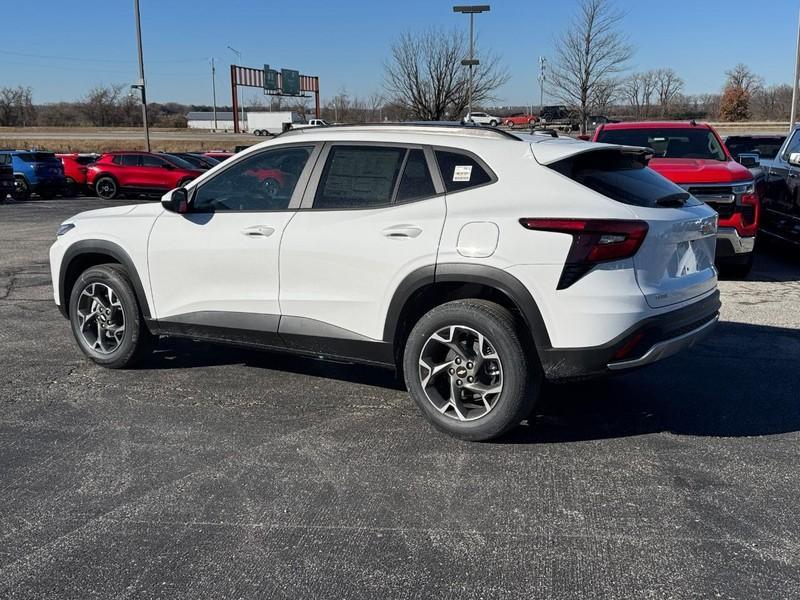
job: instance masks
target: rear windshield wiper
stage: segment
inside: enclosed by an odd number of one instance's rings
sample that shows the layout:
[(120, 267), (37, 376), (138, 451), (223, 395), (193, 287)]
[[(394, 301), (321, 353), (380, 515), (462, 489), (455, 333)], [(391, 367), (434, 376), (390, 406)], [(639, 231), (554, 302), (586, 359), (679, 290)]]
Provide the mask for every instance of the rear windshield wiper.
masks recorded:
[(656, 200), (656, 205), (668, 207), (682, 207), (690, 197), (690, 194), (686, 192), (677, 192), (675, 193), (666, 195)]

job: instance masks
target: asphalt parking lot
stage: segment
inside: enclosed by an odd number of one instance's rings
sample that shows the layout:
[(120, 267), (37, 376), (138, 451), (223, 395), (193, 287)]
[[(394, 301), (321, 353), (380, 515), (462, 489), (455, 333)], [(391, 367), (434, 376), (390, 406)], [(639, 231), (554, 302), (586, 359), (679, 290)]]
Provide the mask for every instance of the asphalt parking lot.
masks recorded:
[(0, 598), (632, 598), (784, 598), (800, 596), (800, 257), (773, 246), (762, 250), (747, 282), (722, 281), (723, 319), (712, 338), (688, 352), (650, 368), (601, 382), (553, 386), (529, 423), (497, 443), (479, 444), (454, 441), (429, 427), (390, 374), (380, 370), (246, 351), (187, 341), (163, 341), (155, 358), (135, 371), (105, 371), (82, 357), (53, 301), (46, 253), (59, 223), (75, 212), (108, 204), (92, 198), (0, 204)]

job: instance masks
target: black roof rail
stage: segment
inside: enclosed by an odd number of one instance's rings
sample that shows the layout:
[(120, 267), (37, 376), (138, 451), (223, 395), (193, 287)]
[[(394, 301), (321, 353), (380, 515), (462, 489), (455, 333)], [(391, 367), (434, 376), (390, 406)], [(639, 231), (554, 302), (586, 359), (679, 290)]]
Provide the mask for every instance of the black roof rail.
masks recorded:
[(322, 129), (326, 131), (331, 129), (364, 128), (374, 128), (378, 129), (383, 128), (397, 128), (432, 127), (446, 129), (465, 131), (476, 131), (487, 132), (508, 139), (520, 141), (522, 139), (508, 131), (492, 127), (488, 127), (475, 124), (468, 124), (452, 121), (405, 121), (403, 122), (389, 122), (353, 124), (334, 124), (323, 128), (311, 127), (293, 128), (279, 134), (274, 137), (278, 137), (294, 133), (301, 133), (309, 131), (313, 132)]

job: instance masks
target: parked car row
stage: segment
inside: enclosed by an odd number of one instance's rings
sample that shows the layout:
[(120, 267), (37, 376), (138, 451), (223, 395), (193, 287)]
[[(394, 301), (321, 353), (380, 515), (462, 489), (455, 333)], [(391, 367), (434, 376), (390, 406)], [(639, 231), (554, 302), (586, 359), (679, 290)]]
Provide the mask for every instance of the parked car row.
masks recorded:
[(184, 184), (235, 153), (219, 150), (202, 153), (197, 152), (153, 153), (135, 151), (96, 153), (77, 153), (57, 154), (50, 152), (19, 150), (0, 150), (0, 201), (10, 195), (16, 199), (26, 199), (33, 194), (46, 199), (60, 195), (95, 194), (103, 198), (110, 199), (123, 194), (162, 194), (180, 184)]

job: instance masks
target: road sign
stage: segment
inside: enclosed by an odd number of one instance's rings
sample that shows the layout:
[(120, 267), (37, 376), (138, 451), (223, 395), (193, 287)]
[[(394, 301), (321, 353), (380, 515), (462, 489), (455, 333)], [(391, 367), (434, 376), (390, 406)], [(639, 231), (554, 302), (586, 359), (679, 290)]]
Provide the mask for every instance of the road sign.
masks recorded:
[(300, 74), (298, 70), (282, 69), (281, 72), (282, 83), (281, 88), (282, 95), (299, 95), (300, 91)]
[(278, 90), (277, 75), (277, 71), (273, 69), (270, 69), (268, 64), (264, 64), (264, 82), (263, 87), (265, 91), (273, 91)]

